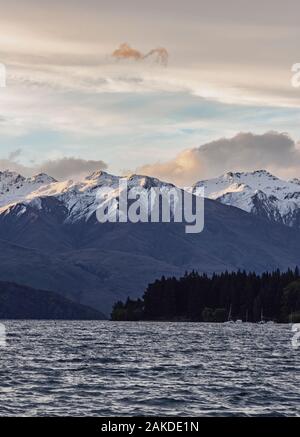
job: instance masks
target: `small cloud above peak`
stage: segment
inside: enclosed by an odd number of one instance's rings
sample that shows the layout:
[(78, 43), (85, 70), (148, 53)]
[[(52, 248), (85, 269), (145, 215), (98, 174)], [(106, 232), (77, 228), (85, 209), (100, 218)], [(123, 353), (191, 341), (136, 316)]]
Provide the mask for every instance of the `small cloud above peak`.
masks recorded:
[(79, 180), (87, 175), (91, 174), (93, 172), (101, 171), (107, 169), (107, 164), (101, 160), (87, 160), (82, 158), (70, 157), (64, 157), (52, 160), (46, 160), (40, 163), (34, 163), (31, 165), (25, 165), (12, 160), (8, 158), (0, 159), (0, 171), (6, 171), (17, 175), (21, 174), (32, 179), (46, 179), (52, 182), (70, 179)]

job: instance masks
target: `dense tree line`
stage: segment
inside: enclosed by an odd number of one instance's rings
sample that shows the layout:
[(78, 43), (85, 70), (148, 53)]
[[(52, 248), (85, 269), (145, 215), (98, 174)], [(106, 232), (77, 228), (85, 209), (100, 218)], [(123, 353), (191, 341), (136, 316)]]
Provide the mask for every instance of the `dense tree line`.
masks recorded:
[(128, 299), (125, 303), (117, 302), (113, 308), (112, 320), (177, 320), (217, 322), (223, 322), (229, 319), (253, 322), (273, 320), (279, 322), (300, 321), (300, 280), (298, 268), (283, 273), (278, 270), (260, 275), (243, 271), (233, 272), (226, 272), (209, 276), (205, 274), (200, 274), (194, 271), (179, 278), (172, 277), (168, 278), (163, 277), (148, 286), (142, 299), (134, 300)]

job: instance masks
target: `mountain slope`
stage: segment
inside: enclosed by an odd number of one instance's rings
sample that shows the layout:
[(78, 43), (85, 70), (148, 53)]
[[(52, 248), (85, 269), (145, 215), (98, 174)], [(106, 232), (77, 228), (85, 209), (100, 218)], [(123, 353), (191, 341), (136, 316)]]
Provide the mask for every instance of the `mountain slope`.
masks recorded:
[(4, 282), (0, 282), (0, 319), (37, 319), (44, 320), (48, 319), (79, 320), (102, 320), (106, 317), (99, 312), (91, 308), (76, 303), (64, 298), (57, 294), (49, 291), (42, 291), (12, 283)]
[(1, 207), (23, 200), (28, 197), (37, 190), (42, 187), (57, 182), (55, 179), (45, 174), (39, 174), (30, 178), (26, 178), (14, 172), (6, 171), (0, 173), (0, 207)]
[[(300, 233), (292, 228), (272, 223), (233, 207), (228, 207), (213, 201), (205, 200), (205, 230), (199, 234), (185, 234), (184, 224), (173, 223), (133, 224), (114, 223), (100, 224), (92, 220), (75, 224), (62, 225), (57, 233), (55, 223), (45, 231), (40, 232), (22, 216), (25, 222), (23, 236), (18, 245), (10, 243), (8, 239), (14, 239), (14, 223), (10, 229), (6, 222), (6, 240), (0, 243), (0, 280), (10, 280), (40, 288), (51, 289), (78, 302), (90, 305), (108, 314), (113, 303), (128, 296), (136, 297), (141, 295), (148, 283), (163, 275), (176, 275), (183, 274), (185, 270), (195, 269), (208, 273), (239, 269), (254, 270), (258, 272), (278, 268), (285, 269), (300, 264)], [(51, 244), (46, 251), (44, 242), (45, 237)]]
[[(13, 281), (41, 289), (50, 289), (75, 301), (91, 306), (109, 314), (112, 304), (117, 300), (141, 296), (148, 283), (163, 275), (181, 275), (187, 270), (195, 269), (208, 273), (239, 269), (254, 270), (258, 272), (279, 268), (283, 270), (300, 264), (300, 230), (271, 222), (233, 207), (227, 206), (209, 199), (205, 199), (205, 228), (201, 234), (185, 234), (185, 223), (99, 223), (95, 216), (99, 199), (99, 191), (111, 188), (110, 195), (117, 198), (118, 177), (98, 172), (80, 182), (51, 183), (40, 187), (22, 200), (3, 207), (0, 216), (0, 280)], [(128, 178), (128, 184), (136, 189), (160, 186), (167, 190), (174, 187), (149, 177), (134, 175)]]
[(205, 196), (218, 201), (226, 205), (235, 206), (246, 211), (289, 226), (300, 227), (300, 179), (294, 179), (288, 182), (278, 178), (264, 170), (253, 171), (255, 172), (245, 173), (240, 172), (234, 173), (230, 172), (225, 174), (218, 178), (198, 182), (192, 187), (204, 187)]

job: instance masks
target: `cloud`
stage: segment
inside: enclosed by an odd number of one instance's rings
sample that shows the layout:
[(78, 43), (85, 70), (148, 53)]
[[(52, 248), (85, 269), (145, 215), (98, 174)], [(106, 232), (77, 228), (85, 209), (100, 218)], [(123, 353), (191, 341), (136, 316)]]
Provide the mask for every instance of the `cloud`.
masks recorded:
[(127, 43), (122, 43), (119, 48), (112, 53), (112, 57), (119, 60), (130, 59), (137, 61), (145, 60), (147, 59), (151, 59), (155, 62), (162, 65), (166, 66), (168, 64), (168, 60), (169, 56), (168, 52), (165, 48), (161, 47), (155, 48), (156, 49), (151, 49), (148, 53), (144, 54), (137, 50), (133, 48)]
[(107, 169), (107, 165), (101, 160), (87, 160), (71, 157), (65, 157), (61, 159), (51, 160), (46, 161), (40, 165), (39, 172), (43, 172), (50, 175), (56, 179), (60, 179), (77, 178), (91, 173), (98, 170), (103, 170)]
[(71, 157), (64, 157), (60, 159), (50, 160), (45, 161), (40, 164), (35, 164), (26, 166), (15, 161), (15, 158), (21, 153), (20, 149), (20, 153), (12, 152), (9, 156), (9, 158), (4, 159), (0, 159), (0, 171), (6, 170), (8, 169), (28, 177), (40, 173), (46, 173), (58, 180), (73, 179), (78, 179), (91, 173), (98, 170), (104, 170), (108, 168), (105, 162), (101, 160), (87, 160)]
[[(137, 0), (130, 1), (131, 7), (125, 2), (116, 8), (113, 1), (105, 6), (100, 1), (88, 0), (89, 8), (79, 1), (73, 2), (72, 14), (67, 6), (59, 5), (58, 0), (53, 0), (53, 7), (47, 16), (47, 24), (43, 18), (43, 12), (37, 0), (28, 1), (26, 12), (19, 9), (17, 0), (12, 0), (1, 9), (0, 23), (2, 32), (1, 41), (1, 62), (7, 63), (10, 88), (15, 84), (29, 88), (38, 86), (53, 90), (56, 99), (58, 89), (82, 92), (129, 92), (133, 91), (146, 92), (150, 89), (165, 91), (173, 90), (228, 103), (266, 104), (276, 106), (300, 106), (299, 94), (290, 85), (291, 74), (290, 67), (298, 58), (297, 46), (293, 43), (300, 38), (300, 29), (295, 20), (299, 15), (300, 5), (295, 3), (288, 11), (278, 4), (271, 14), (256, 14), (257, 9), (232, 0), (216, 7), (219, 1), (202, 2), (190, 0), (188, 11), (183, 2), (166, 0), (157, 8), (153, 7), (153, 2), (143, 2), (143, 8)], [(162, 42), (172, 53), (172, 65), (165, 78), (164, 71), (141, 72), (140, 84), (137, 88), (132, 83), (139, 65), (145, 66), (143, 62), (122, 62), (122, 68), (135, 71), (120, 72), (120, 63), (110, 62), (115, 59), (156, 59), (160, 63), (165, 63), (168, 54), (165, 48), (154, 48), (146, 54), (124, 43), (114, 52), (113, 57), (108, 56), (125, 35), (130, 41), (137, 41), (143, 47), (155, 47)]]
[(0, 171), (9, 170), (15, 172), (16, 172), (25, 176), (30, 176), (33, 174), (32, 170), (34, 170), (28, 167), (18, 163), (9, 159), (3, 158), (5, 159), (0, 159)]
[(152, 57), (155, 61), (156, 63), (167, 66), (169, 57), (168, 51), (164, 48), (160, 47), (159, 48), (153, 49), (149, 51), (145, 56), (144, 54), (144, 59), (150, 58)]
[(125, 43), (122, 43), (119, 48), (115, 50), (112, 54), (113, 57), (117, 59), (128, 59), (141, 60), (143, 57), (142, 53), (137, 50), (130, 47), (129, 44)]
[(192, 184), (198, 180), (215, 177), (229, 171), (251, 171), (259, 169), (265, 169), (279, 176), (286, 178), (295, 177), (299, 177), (300, 167), (300, 147), (285, 133), (281, 133), (273, 131), (260, 135), (249, 133), (240, 133), (231, 138), (222, 138), (218, 140), (207, 143), (197, 148), (189, 149), (182, 152), (173, 159), (164, 163), (156, 163), (140, 167), (137, 172), (161, 178), (183, 186)]

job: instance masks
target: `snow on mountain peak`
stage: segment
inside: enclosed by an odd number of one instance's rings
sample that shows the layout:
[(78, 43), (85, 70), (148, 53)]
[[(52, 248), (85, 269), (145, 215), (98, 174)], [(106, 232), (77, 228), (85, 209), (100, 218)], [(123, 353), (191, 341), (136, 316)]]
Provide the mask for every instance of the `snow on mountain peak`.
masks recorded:
[(174, 187), (174, 185), (166, 182), (163, 182), (156, 178), (148, 176), (135, 174), (130, 174), (132, 175), (127, 176), (128, 186), (131, 187), (135, 186), (136, 187), (140, 187), (144, 188), (149, 189), (153, 187)]
[(298, 178), (294, 178), (289, 181), (289, 182), (300, 185), (300, 179)]
[(14, 204), (18, 202), (23, 201), (30, 196), (36, 191), (38, 191), (41, 187), (49, 185), (56, 182), (56, 180), (45, 174), (41, 174), (28, 178), (26, 178), (21, 175), (17, 173), (7, 170), (0, 173), (0, 207), (4, 207), (8, 205)]
[[(113, 175), (101, 170), (95, 172), (80, 181), (63, 181), (59, 182), (47, 175), (42, 173), (30, 178), (26, 178), (14, 172), (7, 170), (0, 173), (0, 213), (9, 213), (11, 206), (16, 205), (24, 206), (29, 204), (36, 208), (40, 204), (39, 199), (51, 197), (60, 202), (67, 212), (67, 221), (88, 220), (102, 202), (104, 195), (117, 199), (119, 195), (118, 187), (121, 177)], [(228, 172), (217, 178), (197, 182), (190, 190), (203, 186), (205, 196), (230, 206), (234, 206), (249, 212), (292, 226), (300, 226), (300, 180), (296, 178), (286, 182), (265, 170), (258, 170), (251, 172)], [(136, 189), (158, 187), (166, 191), (176, 186), (150, 176), (131, 174), (126, 177), (129, 189)], [(19, 208), (20, 214), (25, 212), (26, 208)]]
[[(0, 173), (0, 188), (3, 177), (5, 182), (0, 193), (0, 213), (8, 213), (18, 211), (18, 216), (26, 213), (27, 204), (39, 210), (41, 204), (38, 199), (50, 197), (58, 200), (67, 212), (66, 222), (72, 222), (80, 220), (88, 220), (97, 209), (107, 195), (112, 199), (118, 199), (119, 195), (119, 183), (122, 176), (116, 176), (101, 170), (94, 172), (83, 179), (78, 181), (67, 180), (59, 182), (45, 174), (40, 174), (27, 179), (19, 175), (10, 172)], [(133, 174), (124, 177), (127, 181), (128, 189), (135, 189), (138, 191), (143, 188), (148, 190), (153, 187), (157, 187), (167, 190), (174, 187), (174, 185), (160, 181), (159, 179), (143, 175)], [(13, 208), (19, 205), (19, 208)]]
[(224, 204), (237, 207), (249, 212), (264, 216), (270, 219), (278, 221), (288, 225), (293, 226), (299, 223), (300, 227), (300, 193), (299, 180), (285, 181), (277, 177), (265, 170), (258, 170), (251, 172), (229, 172), (217, 178), (197, 182), (193, 187), (204, 187), (204, 193), (206, 197), (219, 201)]
[(36, 175), (35, 175), (27, 180), (33, 183), (46, 185), (47, 184), (56, 183), (57, 181), (52, 177), (44, 173), (40, 173)]
[(110, 176), (111, 176), (110, 174), (102, 170), (98, 170), (96, 171), (95, 171), (91, 174), (85, 177), (86, 180), (94, 180), (105, 177)]
[(0, 170), (0, 180), (1, 184), (9, 184), (15, 182), (21, 181), (25, 179), (24, 177), (19, 174), (18, 173), (7, 170), (6, 170), (2, 172)]
[(116, 176), (101, 170), (93, 172), (91, 175), (86, 176), (83, 181), (78, 182), (78, 186), (82, 185), (81, 186), (86, 188), (90, 187), (91, 188), (100, 187), (104, 185), (111, 186), (113, 186), (118, 183), (119, 179), (120, 179), (119, 176)]

